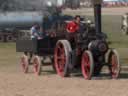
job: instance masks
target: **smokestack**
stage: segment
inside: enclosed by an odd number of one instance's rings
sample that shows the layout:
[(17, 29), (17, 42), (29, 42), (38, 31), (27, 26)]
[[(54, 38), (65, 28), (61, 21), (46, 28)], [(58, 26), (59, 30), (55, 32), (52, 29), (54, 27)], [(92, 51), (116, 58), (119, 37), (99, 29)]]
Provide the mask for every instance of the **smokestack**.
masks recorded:
[(94, 6), (94, 10), (95, 22), (96, 32), (97, 34), (101, 34), (102, 29), (100, 28), (102, 28), (101, 24), (102, 26), (101, 21), (101, 6), (102, 0), (92, 0), (92, 2)]

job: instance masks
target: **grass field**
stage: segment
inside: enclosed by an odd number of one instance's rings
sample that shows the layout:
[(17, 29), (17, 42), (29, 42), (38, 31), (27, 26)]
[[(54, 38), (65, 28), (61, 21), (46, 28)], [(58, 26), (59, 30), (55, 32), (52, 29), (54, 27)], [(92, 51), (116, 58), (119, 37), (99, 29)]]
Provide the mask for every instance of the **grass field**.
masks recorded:
[(128, 36), (127, 35), (123, 35), (121, 32), (121, 16), (114, 15), (116, 16), (113, 15), (111, 16), (103, 16), (102, 18), (103, 26), (102, 24), (103, 32), (105, 32), (108, 36), (108, 40), (112, 42), (112, 45), (110, 46), (117, 48), (128, 48), (128, 43), (127, 45), (128, 41)]
[(21, 69), (17, 67), (19, 67), (19, 62), (18, 64), (20, 53), (16, 53), (16, 47), (15, 43), (0, 43), (0, 70), (6, 72), (10, 72)]

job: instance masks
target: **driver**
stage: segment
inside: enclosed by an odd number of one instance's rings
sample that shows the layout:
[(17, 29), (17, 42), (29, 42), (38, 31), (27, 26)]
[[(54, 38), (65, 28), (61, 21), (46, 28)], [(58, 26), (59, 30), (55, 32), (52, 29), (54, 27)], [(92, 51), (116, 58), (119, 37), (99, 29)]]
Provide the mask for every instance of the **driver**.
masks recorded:
[(80, 16), (78, 15), (76, 16), (75, 17), (73, 21), (72, 21), (67, 24), (67, 28), (66, 28), (68, 33), (75, 33), (79, 31), (80, 25)]
[(67, 39), (71, 42), (72, 46), (75, 46), (75, 43), (77, 40), (76, 41), (77, 37), (76, 39), (77, 34), (80, 30), (80, 22), (81, 18), (78, 14), (77, 16), (75, 16), (74, 20), (68, 23), (66, 27), (67, 32), (68, 34), (67, 35)]

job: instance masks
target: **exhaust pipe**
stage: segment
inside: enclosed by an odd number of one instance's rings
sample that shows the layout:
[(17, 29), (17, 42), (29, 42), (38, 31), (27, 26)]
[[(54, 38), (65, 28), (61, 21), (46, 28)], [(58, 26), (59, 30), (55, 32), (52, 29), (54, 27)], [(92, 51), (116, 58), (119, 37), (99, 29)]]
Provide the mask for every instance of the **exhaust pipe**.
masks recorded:
[(96, 32), (97, 34), (101, 34), (102, 30), (101, 21), (101, 6), (102, 0), (92, 0), (92, 2), (94, 6), (94, 12), (95, 22)]

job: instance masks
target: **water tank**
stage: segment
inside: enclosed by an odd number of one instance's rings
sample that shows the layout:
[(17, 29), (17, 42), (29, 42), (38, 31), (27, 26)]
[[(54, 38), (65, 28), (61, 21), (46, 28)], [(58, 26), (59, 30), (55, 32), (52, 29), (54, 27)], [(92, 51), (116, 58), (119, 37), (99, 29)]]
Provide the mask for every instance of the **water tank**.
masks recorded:
[(35, 23), (39, 23), (41, 25), (43, 21), (43, 13), (41, 12), (8, 12), (4, 13), (0, 13), (0, 29), (11, 28), (25, 29), (29, 28)]

